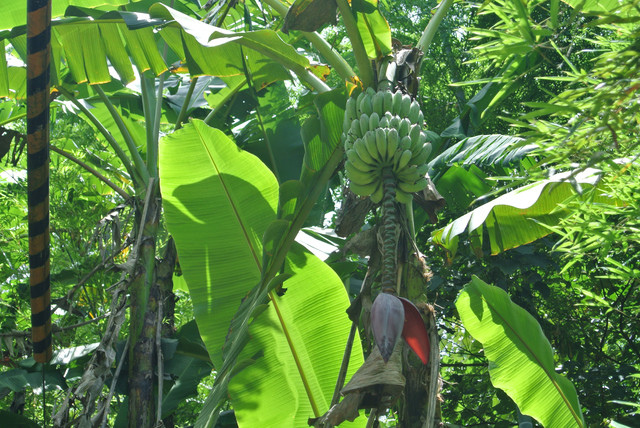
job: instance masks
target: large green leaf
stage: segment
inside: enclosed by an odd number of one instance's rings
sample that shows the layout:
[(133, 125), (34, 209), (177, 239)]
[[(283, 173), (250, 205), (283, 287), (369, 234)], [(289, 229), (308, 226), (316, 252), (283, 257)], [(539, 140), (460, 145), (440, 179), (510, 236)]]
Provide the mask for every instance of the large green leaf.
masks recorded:
[[(546, 225), (554, 225), (569, 214), (568, 210), (561, 205), (571, 197), (580, 197), (575, 190), (578, 187), (590, 188), (599, 181), (599, 172), (593, 169), (588, 169), (575, 175), (565, 173), (557, 174), (549, 179), (509, 192), (479, 207), (432, 233), (434, 242), (446, 248), (453, 256), (456, 252), (459, 238), (464, 232), (468, 232), (473, 251), (481, 256), (483, 245), (483, 235), (486, 229), (490, 242), (491, 254), (497, 254), (503, 251), (532, 242), (552, 232)], [(597, 194), (594, 199), (607, 197)]]
[[(2, 18), (0, 21), (0, 30), (9, 29), (20, 25), (24, 25), (26, 21), (27, 11), (27, 1), (8, 1), (3, 3), (2, 10)], [(128, 4), (131, 0), (54, 0), (52, 3), (52, 18), (63, 16), (68, 6), (73, 5), (90, 8), (92, 7), (108, 5), (114, 7)]]
[[(236, 360), (245, 342), (249, 343), (242, 355), (243, 364), (254, 362), (234, 376), (229, 386), (229, 392), (241, 426), (306, 426), (307, 418), (327, 410), (350, 325), (344, 311), (350, 303), (343, 284), (328, 266), (298, 246), (294, 246), (285, 264), (285, 273), (292, 275), (283, 285), (289, 290), (280, 297), (262, 287), (247, 293), (262, 280), (262, 237), (266, 235), (267, 257), (276, 247), (283, 228), (270, 226), (276, 217), (278, 185), (271, 172), (254, 156), (241, 150), (221, 132), (199, 121), (194, 122), (162, 140), (160, 154), (160, 176), (168, 227), (175, 239), (181, 266), (194, 303), (194, 311), (200, 331), (218, 373), (216, 383), (222, 387), (214, 389), (213, 407), (205, 407), (202, 418), (207, 425), (216, 419), (207, 417), (219, 407), (219, 401), (227, 398), (225, 392)], [(352, 356), (354, 369), (363, 361), (361, 348), (357, 347)], [(274, 423), (263, 424), (264, 417), (274, 417)], [(247, 332), (250, 323), (251, 341)]]
[(570, 6), (585, 14), (602, 16), (603, 15), (617, 15), (621, 18), (625, 18), (636, 17), (638, 14), (637, 5), (633, 2), (627, 2), (616, 0), (563, 0)]
[(155, 4), (149, 9), (152, 17), (176, 21), (164, 28), (161, 34), (167, 43), (178, 56), (186, 61), (192, 75), (207, 74), (223, 77), (241, 75), (245, 74), (242, 64), (244, 55), (247, 66), (252, 72), (255, 86), (257, 81), (279, 80), (288, 77), (286, 69), (293, 71), (304, 81), (320, 82), (309, 69), (310, 65), (309, 60), (292, 46), (282, 40), (275, 31), (266, 29), (246, 32), (235, 32), (209, 25), (161, 4)]
[(475, 338), (483, 344), (485, 354), (489, 361), (489, 371), (493, 385), (503, 390), (513, 399), (523, 413), (535, 418), (547, 428), (582, 427), (584, 423), (575, 389), (569, 380), (555, 372), (555, 365), (552, 349), (536, 320), (522, 308), (512, 302), (506, 292), (499, 288), (485, 283), (474, 276), (471, 282), (464, 287), (456, 302), (456, 307), (465, 328)]
[(261, 280), (262, 238), (267, 227), (275, 218), (277, 205), (278, 184), (269, 170), (255, 156), (240, 150), (223, 132), (209, 127), (201, 121), (193, 121), (191, 124), (163, 139), (160, 146), (160, 179), (168, 227), (176, 242), (181, 268), (192, 295), (196, 320), (214, 366), (218, 367), (222, 362), (222, 349), (231, 319), (248, 291)]

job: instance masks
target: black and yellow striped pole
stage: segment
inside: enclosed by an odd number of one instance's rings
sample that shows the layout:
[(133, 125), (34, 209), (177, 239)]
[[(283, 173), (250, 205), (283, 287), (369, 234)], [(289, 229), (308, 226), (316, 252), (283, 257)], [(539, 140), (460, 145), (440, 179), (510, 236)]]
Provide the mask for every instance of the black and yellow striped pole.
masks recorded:
[(51, 0), (27, 0), (27, 134), (28, 216), (30, 283), (33, 353), (36, 362), (45, 363), (50, 360), (52, 353), (51, 317), (50, 304), (50, 251), (49, 222), (49, 127), (50, 63), (51, 51), (50, 47), (51, 27)]

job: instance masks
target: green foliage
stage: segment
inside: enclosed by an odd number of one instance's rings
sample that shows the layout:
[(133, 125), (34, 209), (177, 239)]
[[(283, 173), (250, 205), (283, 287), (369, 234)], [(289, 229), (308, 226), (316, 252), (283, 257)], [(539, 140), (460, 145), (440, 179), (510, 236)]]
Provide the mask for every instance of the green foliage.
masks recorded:
[(555, 373), (555, 365), (551, 347), (535, 320), (524, 310), (511, 302), (507, 294), (498, 287), (491, 286), (476, 277), (461, 292), (456, 302), (456, 307), (467, 331), (483, 344), (485, 354), (488, 359), (492, 383), (509, 394), (523, 413), (533, 416), (546, 427), (584, 426), (577, 394), (572, 384), (566, 378)]
[[(47, 410), (63, 401), (66, 385), (73, 388), (105, 327), (112, 284), (119, 282), (139, 230), (149, 177), (153, 177), (160, 129), (165, 134), (163, 151), (172, 150), (173, 179), (184, 187), (164, 191), (169, 227), (178, 231), (180, 266), (192, 295), (179, 291), (173, 324), (162, 330), (165, 354), (163, 415), (166, 425), (187, 426), (202, 412), (201, 422), (228, 407), (228, 392), (244, 425), (283, 426), (276, 422), (255, 422), (259, 416), (281, 418), (287, 409), (309, 416), (327, 409), (348, 322), (341, 311), (349, 304), (336, 274), (292, 241), (303, 223), (325, 226), (325, 215), (344, 202), (340, 174), (333, 174), (342, 157), (340, 139), (346, 94), (355, 76), (346, 60), (356, 60), (362, 82), (372, 83), (369, 57), (379, 59), (389, 50), (391, 34), (403, 44), (416, 44), (438, 2), (415, 0), (387, 2), (355, 1), (353, 18), (323, 30), (327, 44), (317, 35), (278, 31), (286, 6), (274, 0), (262, 4), (219, 2), (206, 12), (190, 1), (175, 1), (172, 8), (150, 1), (95, 7), (95, 1), (85, 0), (65, 11), (68, 1), (54, 1), (53, 60), (53, 79), (60, 91), (54, 105), (53, 146), (96, 169), (131, 200), (65, 155), (52, 153), (53, 284), (57, 349), (84, 353), (79, 359), (62, 358), (50, 368)], [(513, 426), (527, 407), (490, 385), (497, 368), (492, 363), (515, 355), (486, 353), (457, 320), (454, 301), (473, 274), (490, 279), (536, 319), (556, 353), (544, 366), (574, 382), (587, 425), (601, 425), (604, 419), (635, 427), (639, 421), (624, 404), (639, 402), (638, 365), (638, 197), (638, 63), (637, 2), (602, 2), (501, 0), (481, 3), (456, 2), (439, 27), (422, 63), (419, 97), (434, 147), (430, 176), (448, 204), (434, 226), (424, 225), (417, 241), (434, 274), (428, 286), (417, 292), (437, 304), (444, 383), (442, 409), (443, 421), (459, 425)], [(24, 331), (29, 327), (24, 163), (5, 163), (0, 173), (0, 293), (3, 363), (0, 408), (17, 404), (26, 390), (24, 416), (42, 425), (36, 365), (30, 364)], [(5, 6), (0, 35), (0, 95), (12, 97), (0, 105), (0, 124), (20, 130), (25, 73), (24, 2)], [(201, 150), (208, 145), (191, 139), (196, 129), (214, 135), (233, 173), (224, 173), (231, 181), (225, 194), (210, 168), (193, 178), (208, 158), (179, 137)], [(355, 286), (365, 277), (362, 259), (343, 257), (352, 244), (348, 238), (328, 260)], [(109, 424), (126, 423), (129, 398), (119, 386), (110, 405)], [(457, 252), (450, 258), (428, 239), (433, 234)], [(215, 132), (198, 121), (176, 134), (186, 117), (199, 118), (220, 130)], [(527, 384), (510, 371), (504, 381), (518, 390)], [(167, 239), (162, 216), (156, 236), (159, 248)], [(413, 214), (418, 227), (427, 215), (416, 208)], [(232, 229), (232, 219), (243, 219), (244, 232)], [(596, 179), (581, 180), (592, 167), (600, 172)], [(192, 321), (195, 316), (207, 345), (206, 350)], [(480, 331), (495, 331), (496, 323), (487, 322)], [(208, 376), (211, 356), (218, 377)], [(93, 116), (89, 127), (75, 115)], [(460, 311), (464, 322), (475, 335), (473, 323)], [(109, 378), (100, 391), (104, 398), (111, 387)], [(236, 207), (232, 202), (237, 192), (245, 199)], [(504, 343), (510, 335), (496, 335), (494, 343)], [(180, 192), (180, 215), (172, 200)], [(549, 182), (559, 172), (569, 180)], [(171, 216), (182, 218), (183, 224), (172, 225)], [(292, 350), (305, 358), (297, 365)], [(506, 308), (514, 306), (498, 291)], [(471, 296), (469, 286), (458, 302)], [(236, 147), (258, 155), (261, 162)], [(286, 354), (284, 365), (274, 357)], [(120, 354), (127, 335), (119, 339)], [(379, 220), (369, 215), (368, 226)]]
[[(222, 133), (197, 120), (163, 140), (160, 161), (162, 186), (169, 229), (176, 241), (182, 269), (194, 301), (194, 312), (212, 361), (219, 367), (237, 359), (241, 367), (248, 365), (233, 377), (227, 388), (239, 423), (275, 425), (289, 419), (294, 426), (305, 426), (309, 414), (319, 416), (322, 409), (328, 408), (334, 384), (331, 374), (338, 372), (350, 324), (344, 312), (349, 302), (342, 283), (329, 267), (298, 246), (292, 248), (284, 267), (286, 293), (282, 297), (270, 291), (268, 300), (262, 297), (254, 308), (237, 314), (238, 302), (252, 300), (246, 295), (264, 277), (285, 230), (287, 223), (275, 222), (278, 188), (275, 177), (255, 156), (238, 150), (236, 145)], [(352, 359), (357, 363), (362, 361), (361, 351), (356, 346)], [(246, 348), (233, 351), (233, 343), (248, 343)], [(220, 369), (217, 379), (225, 379)], [(320, 284), (313, 278), (324, 278)], [(239, 327), (249, 324), (249, 329)]]

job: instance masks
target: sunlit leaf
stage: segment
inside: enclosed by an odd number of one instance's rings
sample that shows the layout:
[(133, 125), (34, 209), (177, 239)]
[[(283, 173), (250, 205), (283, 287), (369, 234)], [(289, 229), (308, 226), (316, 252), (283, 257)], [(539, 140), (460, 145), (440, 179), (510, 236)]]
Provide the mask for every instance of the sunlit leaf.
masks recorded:
[[(550, 229), (543, 224), (555, 225), (561, 218), (566, 217), (570, 212), (560, 204), (576, 194), (575, 184), (587, 188), (595, 186), (599, 179), (598, 170), (588, 169), (573, 176), (567, 173), (558, 174), (546, 180), (507, 193), (477, 208), (452, 222), (445, 227), (432, 232), (434, 242), (446, 248), (451, 254), (455, 254), (459, 236), (465, 232), (469, 233), (472, 249), (478, 254), (482, 254), (483, 236), (485, 229), (490, 241), (491, 254), (495, 254), (536, 240), (551, 233)], [(595, 196), (611, 202), (606, 195)]]
[(512, 302), (506, 292), (499, 288), (485, 283), (474, 275), (471, 282), (465, 286), (456, 301), (456, 307), (464, 326), (470, 334), (484, 345), (484, 352), (489, 362), (489, 371), (493, 385), (503, 390), (514, 400), (522, 413), (532, 416), (545, 426), (562, 428), (572, 426), (584, 427), (584, 423), (576, 391), (570, 381), (555, 372), (555, 365), (552, 348), (535, 319), (522, 308)]
[[(282, 285), (287, 290), (281, 297), (264, 287), (254, 288), (261, 280), (263, 240), (276, 217), (278, 185), (268, 168), (254, 156), (241, 150), (220, 131), (195, 121), (161, 141), (160, 164), (161, 184), (169, 229), (176, 242), (182, 270), (194, 303), (194, 311), (200, 331), (218, 373), (212, 397), (204, 406), (198, 425), (211, 426), (228, 387), (237, 418), (247, 426), (306, 426), (307, 418), (325, 411), (330, 401), (350, 325), (345, 313), (349, 301), (342, 282), (328, 266), (297, 245), (293, 245), (285, 266), (285, 273), (291, 276)], [(355, 346), (352, 357), (354, 368), (363, 361), (361, 349)], [(268, 254), (280, 243), (276, 240), (265, 239)]]

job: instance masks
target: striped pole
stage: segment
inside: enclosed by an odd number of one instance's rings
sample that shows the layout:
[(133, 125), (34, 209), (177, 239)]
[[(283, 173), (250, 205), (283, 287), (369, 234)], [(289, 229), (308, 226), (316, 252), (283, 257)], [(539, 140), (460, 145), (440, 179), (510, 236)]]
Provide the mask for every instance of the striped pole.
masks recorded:
[(50, 297), (49, 177), (49, 101), (50, 85), (49, 80), (51, 51), (50, 47), (51, 27), (51, 0), (27, 0), (27, 139), (28, 217), (30, 278), (32, 336), (34, 360), (43, 364), (50, 360), (52, 353)]

